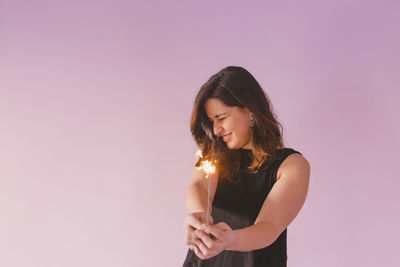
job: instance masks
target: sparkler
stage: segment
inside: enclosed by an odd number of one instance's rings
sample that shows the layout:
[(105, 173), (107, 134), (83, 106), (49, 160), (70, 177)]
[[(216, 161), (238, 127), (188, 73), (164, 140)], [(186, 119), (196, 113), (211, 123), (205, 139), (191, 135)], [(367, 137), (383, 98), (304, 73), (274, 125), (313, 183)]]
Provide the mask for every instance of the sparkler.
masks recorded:
[[(207, 160), (201, 161), (201, 166), (197, 169), (204, 169), (202, 170), (206, 172), (206, 174), (205, 178), (208, 179), (208, 188), (207, 193), (208, 191), (207, 198), (207, 210), (206, 219), (207, 225), (209, 222), (209, 218), (210, 204), (210, 200), (211, 182), (211, 178), (209, 178), (209, 175), (215, 173), (215, 166), (211, 163), (213, 163), (213, 152), (212, 150), (211, 157), (211, 161)], [(202, 158), (202, 154), (200, 150), (197, 153), (197, 155), (201, 158)]]

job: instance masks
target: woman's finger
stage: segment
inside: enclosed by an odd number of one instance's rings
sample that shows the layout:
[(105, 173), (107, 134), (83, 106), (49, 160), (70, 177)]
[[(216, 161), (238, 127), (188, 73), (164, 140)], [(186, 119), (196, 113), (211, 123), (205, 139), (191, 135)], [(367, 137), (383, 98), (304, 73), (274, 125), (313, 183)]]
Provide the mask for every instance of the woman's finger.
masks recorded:
[(202, 224), (201, 231), (202, 229), (205, 233), (210, 234), (210, 233), (216, 237), (216, 238), (221, 239), (222, 239), (224, 232), (223, 230), (216, 225), (215, 226), (206, 224)]
[(230, 226), (223, 222), (221, 222), (215, 225), (215, 226), (225, 231), (228, 230), (232, 230)]
[(186, 217), (186, 223), (194, 228), (198, 229), (199, 228), (201, 227), (201, 221), (193, 215), (190, 215)]
[(193, 245), (194, 243), (194, 239), (199, 238), (195, 235), (194, 230), (193, 230), (188, 234), (186, 236), (186, 244), (189, 245)]
[(205, 256), (209, 254), (209, 248), (200, 240), (195, 241), (198, 243), (196, 245), (197, 247), (201, 253), (202, 259), (204, 259), (207, 257)]
[(210, 218), (210, 224), (214, 224), (214, 220), (212, 216), (210, 214), (209, 220)]
[(204, 255), (203, 254), (197, 245), (193, 245), (193, 249), (196, 255), (201, 259), (205, 259)]
[(204, 243), (207, 248), (211, 249), (215, 248), (215, 242), (217, 241), (212, 240), (210, 236), (202, 231), (200, 230), (196, 230), (195, 233), (196, 236), (201, 239), (202, 243)]

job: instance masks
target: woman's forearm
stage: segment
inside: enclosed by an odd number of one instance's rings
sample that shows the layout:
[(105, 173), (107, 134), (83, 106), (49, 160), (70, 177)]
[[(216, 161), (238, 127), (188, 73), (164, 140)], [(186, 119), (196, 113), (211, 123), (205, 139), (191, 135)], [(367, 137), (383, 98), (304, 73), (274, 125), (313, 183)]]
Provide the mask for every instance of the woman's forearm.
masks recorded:
[(187, 211), (188, 213), (197, 212), (202, 212), (207, 210), (207, 192), (202, 186), (196, 185), (191, 185), (187, 188), (186, 195), (186, 205)]
[(260, 249), (266, 247), (270, 245), (279, 237), (280, 233), (271, 223), (265, 222), (260, 222), (241, 229), (235, 230), (233, 232), (235, 236), (235, 243), (226, 249), (229, 250), (240, 251), (244, 252)]

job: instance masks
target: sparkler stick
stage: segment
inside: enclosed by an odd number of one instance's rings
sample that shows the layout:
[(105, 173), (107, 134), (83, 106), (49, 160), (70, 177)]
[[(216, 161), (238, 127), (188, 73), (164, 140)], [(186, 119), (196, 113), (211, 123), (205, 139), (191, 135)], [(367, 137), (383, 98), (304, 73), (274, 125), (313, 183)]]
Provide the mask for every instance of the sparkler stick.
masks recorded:
[[(208, 198), (207, 212), (206, 223), (209, 224), (209, 220), (211, 204), (211, 200), (210, 196), (211, 192), (211, 178), (208, 178)], [(212, 172), (210, 173), (214, 174), (215, 172), (215, 166), (213, 166), (214, 150), (214, 139), (212, 139), (211, 156), (211, 160)]]
[[(208, 190), (207, 201), (207, 208), (206, 219), (206, 223), (209, 224), (209, 217), (210, 201), (210, 197), (211, 183), (211, 179), (209, 176), (208, 181), (208, 188), (207, 192)], [(213, 157), (213, 152), (212, 150), (211, 159), (211, 165), (213, 161), (213, 159), (212, 161)], [(209, 174), (208, 172), (206, 178), (210, 175)]]
[[(208, 179), (207, 201), (207, 210), (206, 219), (207, 225), (209, 222), (209, 217), (210, 205), (210, 201), (211, 181), (211, 177), (209, 177), (210, 174), (214, 174), (215, 172), (215, 166), (211, 163), (213, 163), (214, 144), (214, 140), (212, 143), (211, 154), (211, 159), (209, 162), (208, 160), (204, 161), (201, 162), (201, 167), (199, 167), (199, 169), (203, 169), (206, 173), (206, 177), (204, 178)], [(198, 151), (197, 154), (201, 159), (202, 157), (201, 151)]]

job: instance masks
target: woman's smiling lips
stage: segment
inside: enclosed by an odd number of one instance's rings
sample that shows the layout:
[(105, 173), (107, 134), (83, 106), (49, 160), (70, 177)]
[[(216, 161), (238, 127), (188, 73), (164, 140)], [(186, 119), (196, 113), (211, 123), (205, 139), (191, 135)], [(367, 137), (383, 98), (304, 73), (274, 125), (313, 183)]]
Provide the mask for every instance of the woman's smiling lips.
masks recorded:
[(229, 138), (230, 140), (231, 134), (231, 133), (229, 134), (223, 135), (223, 140), (226, 142)]

